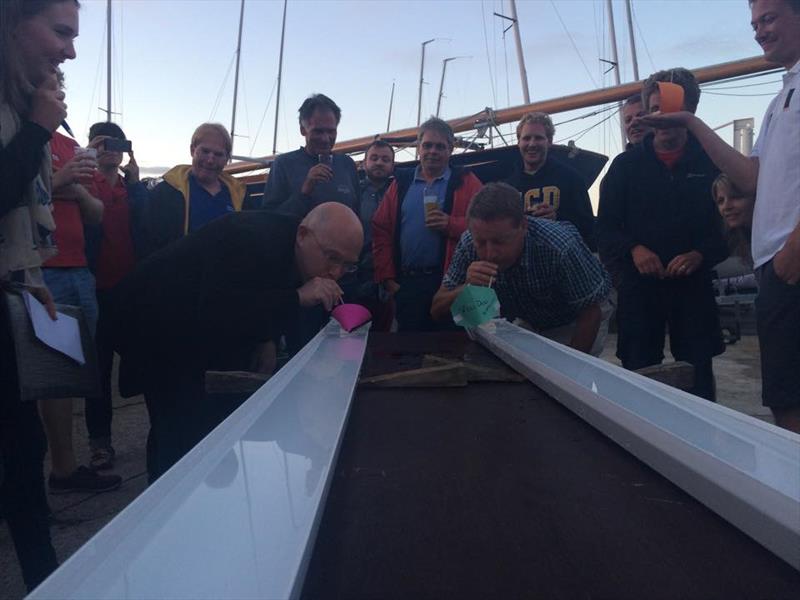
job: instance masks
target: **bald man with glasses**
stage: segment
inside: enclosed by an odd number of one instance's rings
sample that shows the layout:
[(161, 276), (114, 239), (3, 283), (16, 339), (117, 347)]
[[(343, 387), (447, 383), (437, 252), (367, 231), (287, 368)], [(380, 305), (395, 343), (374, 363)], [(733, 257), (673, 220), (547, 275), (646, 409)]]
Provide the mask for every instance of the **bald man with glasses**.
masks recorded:
[[(363, 230), (357, 215), (343, 204), (331, 202), (318, 205), (299, 223), (292, 217), (258, 211), (231, 214), (178, 241), (143, 261), (114, 291), (111, 320), (122, 361), (120, 380), (123, 395), (144, 393), (151, 422), (147, 452), (148, 473), (151, 483), (179, 459), (230, 413), (204, 391), (204, 377), (206, 370), (259, 370), (271, 373), (275, 365), (274, 345), (301, 317), (302, 311), (315, 306), (329, 312), (341, 299), (343, 293), (336, 280), (354, 270), (363, 244)], [(272, 345), (272, 361), (264, 359), (263, 345)]]

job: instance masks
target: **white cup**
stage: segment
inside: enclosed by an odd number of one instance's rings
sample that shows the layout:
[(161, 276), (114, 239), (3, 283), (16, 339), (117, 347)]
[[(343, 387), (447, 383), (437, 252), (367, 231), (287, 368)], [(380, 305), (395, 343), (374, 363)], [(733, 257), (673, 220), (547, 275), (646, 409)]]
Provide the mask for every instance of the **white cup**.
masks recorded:
[[(90, 147), (86, 148), (82, 147), (76, 147), (74, 151), (75, 158), (85, 158), (91, 160), (93, 168), (97, 168), (97, 149)], [(92, 175), (87, 177), (81, 177), (80, 179), (82, 184), (90, 184), (92, 181)]]
[(85, 155), (91, 159), (96, 160), (97, 156), (97, 149), (89, 147), (86, 148), (82, 147), (77, 147), (73, 150), (76, 157)]

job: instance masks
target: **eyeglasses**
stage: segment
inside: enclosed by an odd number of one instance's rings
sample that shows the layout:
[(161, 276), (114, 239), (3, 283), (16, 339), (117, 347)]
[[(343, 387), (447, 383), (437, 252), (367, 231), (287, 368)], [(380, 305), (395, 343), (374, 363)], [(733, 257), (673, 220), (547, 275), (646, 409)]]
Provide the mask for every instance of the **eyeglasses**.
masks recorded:
[(439, 142), (435, 142), (437, 143), (426, 141), (421, 144), (422, 149), (427, 150), (435, 149), (440, 152), (443, 152), (450, 149), (449, 145)]
[(357, 264), (345, 261), (338, 253), (325, 247), (321, 244), (314, 231), (309, 229), (309, 232), (322, 252), (329, 264), (341, 268), (344, 273), (354, 273), (358, 268)]

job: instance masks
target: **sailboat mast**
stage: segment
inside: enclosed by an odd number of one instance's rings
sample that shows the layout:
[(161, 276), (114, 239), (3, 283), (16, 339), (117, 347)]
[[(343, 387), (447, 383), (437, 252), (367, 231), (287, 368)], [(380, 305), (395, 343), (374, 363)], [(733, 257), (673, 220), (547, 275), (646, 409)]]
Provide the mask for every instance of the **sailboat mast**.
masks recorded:
[[(612, 0), (606, 0), (607, 12), (607, 16), (609, 24), (609, 34), (611, 46), (613, 66), (616, 86), (619, 86), (621, 82), (615, 29), (614, 18), (613, 13)], [(622, 102), (619, 102), (619, 119), (621, 134), (622, 150), (626, 145), (626, 137), (622, 115)]]
[(231, 135), (232, 144), (235, 145), (235, 129), (239, 79), (240, 63), (242, 36), (243, 24), (243, 20), (245, 0), (241, 0), (240, 15), (238, 31), (238, 35), (236, 53), (235, 76), (234, 85), (233, 101), (230, 136)]
[(106, 109), (107, 117), (107, 121), (111, 122), (112, 110), (112, 7), (111, 0), (107, 0), (107, 104)]
[(442, 69), (442, 73), (440, 83), (435, 116), (439, 117), (444, 86), (446, 69), (449, 62), (459, 59), (466, 58), (472, 58), (468, 56), (456, 56), (454, 57), (448, 57), (443, 60)]
[(386, 132), (389, 132), (390, 130), (391, 119), (393, 106), (393, 100), (395, 89), (395, 82), (393, 81), (391, 90), (389, 107)]
[(425, 54), (426, 46), (436, 40), (435, 39), (431, 39), (422, 43), (420, 74), (419, 82), (418, 101), (417, 126), (419, 126), (421, 122), (422, 96), (423, 87), (424, 83), (424, 72)]
[(513, 24), (518, 62), (520, 73), (522, 90), (524, 101), (526, 104), (530, 103), (529, 88), (522, 47), (521, 38), (515, 0), (509, 0), (510, 6), (511, 16), (513, 20)]
[(284, 0), (282, 23), (281, 40), (279, 58), (279, 65), (277, 85), (275, 120), (273, 146), (273, 156), (276, 152), (277, 144), (279, 111), (283, 60), (285, 35), (285, 30), (287, 6), (288, 0)]
[(454, 59), (450, 58), (444, 58), (442, 65), (442, 71), (440, 83), (436, 109), (435, 115), (438, 119), (440, 112), (441, 102), (443, 95), (443, 88), (445, 79), (445, 75), (448, 62)]
[(628, 28), (631, 51), (631, 55), (634, 77), (636, 81), (640, 80), (636, 47), (633, 27), (632, 12), (632, 0), (626, 0), (625, 3)]

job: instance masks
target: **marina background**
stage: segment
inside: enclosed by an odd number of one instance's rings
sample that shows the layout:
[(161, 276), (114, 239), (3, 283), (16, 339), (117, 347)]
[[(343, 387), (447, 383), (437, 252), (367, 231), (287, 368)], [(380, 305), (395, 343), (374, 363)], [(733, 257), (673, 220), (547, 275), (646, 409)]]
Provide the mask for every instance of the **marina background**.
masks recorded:
[[(287, 14), (285, 51), (277, 145), (279, 153), (295, 149), (302, 143), (296, 120), (296, 109), (307, 95), (319, 91), (333, 98), (344, 110), (337, 139), (344, 140), (385, 131), (393, 82), (395, 87), (391, 129), (415, 126), (421, 42), (439, 38), (427, 46), (422, 111), (423, 118), (435, 112), (443, 58), (465, 56), (448, 64), (441, 115), (445, 119), (473, 114), (486, 107), (501, 108), (523, 104), (512, 30), (502, 35), (509, 23), (493, 13), (509, 14), (504, 0), (459, 0), (415, 1), (289, 0)], [(230, 128), (236, 44), (240, 4), (238, 0), (114, 0), (112, 16), (112, 111), (132, 141), (144, 175), (158, 175), (172, 165), (189, 161), (188, 145), (192, 130), (204, 120), (218, 121)], [(523, 0), (516, 2), (532, 102), (614, 85), (614, 74), (602, 59), (611, 60), (606, 7), (602, 0)], [(693, 68), (759, 55), (749, 23), (747, 0), (633, 0), (633, 12), (640, 76), (675, 66)], [(249, 0), (245, 3), (236, 134), (234, 154), (257, 156), (271, 155), (283, 1)], [(105, 118), (106, 88), (106, 1), (87, 0), (82, 3), (80, 37), (76, 40), (77, 60), (65, 63), (70, 124), (82, 145), (90, 124)], [(755, 118), (756, 135), (769, 100), (780, 87), (780, 76), (772, 72), (745, 80), (704, 85), (698, 115), (714, 127), (746, 116)], [(619, 123), (613, 110), (559, 124), (597, 111), (588, 109), (555, 115), (557, 142), (576, 139), (578, 146), (614, 157), (621, 150)], [(622, 83), (634, 80), (623, 0), (613, 0)], [(512, 124), (499, 128), (510, 143), (516, 143)], [(400, 152), (398, 160), (413, 159), (413, 152)], [(721, 134), (732, 141), (732, 127), (722, 129)]]

